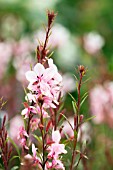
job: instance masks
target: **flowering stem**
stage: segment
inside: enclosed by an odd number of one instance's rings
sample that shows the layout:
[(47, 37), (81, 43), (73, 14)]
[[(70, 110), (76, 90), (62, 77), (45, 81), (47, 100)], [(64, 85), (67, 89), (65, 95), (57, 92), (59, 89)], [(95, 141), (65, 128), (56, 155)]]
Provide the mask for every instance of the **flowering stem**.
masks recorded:
[[(82, 79), (85, 72), (83, 72), (84, 70), (81, 71), (80, 68), (81, 70), (81, 66), (79, 66), (80, 79), (79, 80), (77, 92), (78, 92), (78, 96), (77, 107), (77, 111), (75, 117), (76, 115), (76, 118), (74, 122), (74, 131), (75, 129), (78, 134), (78, 130), (80, 118), (79, 114), (80, 112), (80, 108), (81, 96), (80, 98), (81, 89)], [(75, 158), (75, 151), (77, 143), (77, 134), (74, 140), (74, 145), (73, 149), (72, 158), (70, 169), (71, 170), (73, 170), (73, 166)]]

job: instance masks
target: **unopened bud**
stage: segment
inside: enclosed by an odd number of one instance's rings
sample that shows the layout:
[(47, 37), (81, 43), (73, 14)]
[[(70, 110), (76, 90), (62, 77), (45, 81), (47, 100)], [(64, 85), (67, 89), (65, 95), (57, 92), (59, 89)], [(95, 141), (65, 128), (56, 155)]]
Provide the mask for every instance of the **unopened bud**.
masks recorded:
[(79, 67), (78, 65), (78, 69), (80, 73), (80, 75), (81, 73), (83, 77), (84, 76), (86, 72), (86, 68), (82, 65), (80, 65)]
[(50, 27), (53, 22), (57, 14), (54, 13), (54, 11), (49, 11), (48, 9), (47, 13), (48, 17), (48, 24)]
[(80, 123), (82, 123), (84, 116), (85, 115), (80, 115)]

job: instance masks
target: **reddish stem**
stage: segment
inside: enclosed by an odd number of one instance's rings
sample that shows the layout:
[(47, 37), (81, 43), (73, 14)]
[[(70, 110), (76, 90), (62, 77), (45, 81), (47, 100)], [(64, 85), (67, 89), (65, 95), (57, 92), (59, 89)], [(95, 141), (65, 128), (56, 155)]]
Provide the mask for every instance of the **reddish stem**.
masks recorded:
[[(81, 98), (80, 98), (80, 90), (81, 90), (82, 77), (83, 78), (83, 76), (82, 73), (80, 73), (80, 80), (79, 80), (79, 84), (78, 84), (78, 102), (77, 102), (77, 112), (76, 115), (78, 116), (76, 117), (76, 122), (74, 122), (74, 130), (76, 130), (78, 132), (78, 126), (79, 126), (79, 112), (80, 112), (80, 101), (81, 101)], [(72, 161), (71, 162), (70, 170), (73, 170), (74, 159), (75, 160), (75, 149), (76, 149), (76, 145), (77, 145), (77, 135), (76, 138), (74, 139), (74, 147), (73, 146)], [(75, 123), (77, 123), (75, 124)]]

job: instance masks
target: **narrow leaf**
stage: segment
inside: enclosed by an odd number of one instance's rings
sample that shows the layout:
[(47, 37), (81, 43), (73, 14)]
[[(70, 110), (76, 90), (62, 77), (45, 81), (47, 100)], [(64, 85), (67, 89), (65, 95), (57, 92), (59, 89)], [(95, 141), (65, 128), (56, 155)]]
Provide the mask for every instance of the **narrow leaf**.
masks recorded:
[(9, 137), (8, 138), (8, 139), (12, 144), (15, 148), (20, 158), (20, 153), (18, 148), (14, 141)]
[(66, 119), (73, 131), (74, 131), (74, 130), (71, 124), (68, 119), (65, 115), (61, 113), (64, 118)]
[(83, 121), (86, 122), (90, 120), (91, 120), (97, 116), (93, 116), (85, 120)]
[(82, 106), (86, 99), (87, 99), (88, 95), (84, 97), (80, 104), (80, 108)]
[(75, 103), (76, 103), (76, 101), (74, 97), (73, 97), (71, 93), (68, 93)]
[(76, 114), (78, 109), (77, 104), (73, 101), (72, 100), (72, 104), (75, 115)]
[(14, 156), (8, 161), (10, 162), (15, 159), (17, 158), (21, 159), (20, 158), (19, 156)]

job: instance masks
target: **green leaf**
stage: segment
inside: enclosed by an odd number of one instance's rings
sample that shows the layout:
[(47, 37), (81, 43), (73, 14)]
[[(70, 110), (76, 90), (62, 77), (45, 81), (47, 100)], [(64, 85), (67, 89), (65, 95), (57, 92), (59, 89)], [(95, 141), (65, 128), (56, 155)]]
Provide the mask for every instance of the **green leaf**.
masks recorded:
[(20, 158), (19, 156), (14, 156), (8, 161), (10, 162), (15, 159), (17, 158), (21, 159)]
[(83, 96), (82, 95), (81, 99), (82, 101), (84, 97), (88, 95), (88, 92), (85, 92)]
[(20, 152), (17, 146), (13, 140), (9, 137), (8, 138), (8, 139), (12, 144), (15, 148), (19, 156), (20, 159)]
[(62, 116), (66, 119), (70, 126), (72, 130), (74, 130), (71, 124), (68, 119), (65, 115), (61, 113), (59, 113), (63, 115)]
[(73, 74), (74, 77), (77, 82), (78, 82), (78, 81), (77, 77)]
[(74, 133), (74, 138), (77, 139), (77, 134), (78, 134), (75, 128)]
[(41, 138), (34, 134), (33, 135), (35, 138), (35, 140), (36, 138), (38, 142), (42, 145), (42, 141)]
[(97, 116), (93, 116), (89, 118), (88, 118), (85, 120), (83, 121), (86, 122), (88, 121), (91, 120)]
[(88, 95), (86, 95), (83, 99), (80, 104), (80, 108), (82, 106), (86, 99), (87, 99)]
[(68, 93), (75, 103), (76, 103), (76, 101), (74, 97), (73, 97), (71, 93)]
[(75, 114), (77, 114), (77, 110), (78, 110), (77, 104), (73, 101), (72, 102), (73, 109)]
[(64, 105), (64, 103), (62, 103), (59, 108), (58, 111), (59, 114), (63, 109)]

